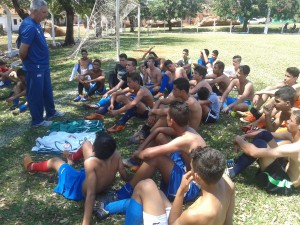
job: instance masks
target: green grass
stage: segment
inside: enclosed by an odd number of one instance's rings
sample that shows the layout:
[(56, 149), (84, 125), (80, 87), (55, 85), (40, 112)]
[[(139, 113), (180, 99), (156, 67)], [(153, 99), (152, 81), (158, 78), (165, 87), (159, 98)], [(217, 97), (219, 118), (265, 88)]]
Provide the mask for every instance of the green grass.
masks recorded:
[[(47, 135), (47, 129), (29, 129), (30, 115), (26, 112), (18, 116), (12, 116), (4, 102), (0, 102), (0, 171), (0, 224), (80, 224), (83, 213), (83, 203), (68, 201), (52, 192), (55, 185), (52, 181), (56, 174), (37, 174), (33, 176), (28, 175), (22, 168), (22, 155), (29, 152), (35, 144), (35, 138)], [(214, 33), (181, 33), (176, 30), (171, 33), (153, 33), (148, 36), (145, 32), (141, 37), (141, 46), (137, 48), (137, 38), (135, 34), (123, 34), (121, 41), (121, 51), (132, 57), (140, 57), (144, 54), (138, 50), (144, 50), (155, 45), (154, 51), (161, 57), (169, 58), (176, 61), (181, 55), (182, 49), (189, 48), (192, 60), (197, 61), (200, 49), (207, 48), (211, 50), (218, 49), (220, 53), (220, 57), (227, 66), (231, 65), (231, 57), (237, 54), (241, 55), (243, 59), (243, 64), (247, 64), (252, 68), (249, 78), (253, 81), (257, 90), (269, 85), (275, 84), (283, 79), (285, 69), (290, 66), (300, 67), (300, 50), (299, 35), (282, 35), (236, 34)], [(253, 184), (253, 180), (256, 167), (252, 166), (235, 180), (236, 188), (236, 206), (234, 216), (234, 224), (300, 224), (299, 189), (290, 197), (270, 195)], [(51, 63), (52, 79), (56, 108), (67, 113), (65, 117), (59, 120), (80, 119), (92, 112), (84, 109), (81, 103), (74, 103), (72, 100), (76, 93), (77, 84), (67, 81), (73, 65), (77, 60), (67, 60), (71, 48), (61, 48), (51, 51)], [(222, 115), (218, 124), (201, 126), (199, 132), (209, 145), (221, 151), (229, 158), (236, 156), (232, 147), (232, 139), (235, 134), (241, 134), (240, 128), (241, 124), (237, 118), (232, 118), (227, 115)], [(139, 120), (131, 120), (125, 130), (115, 135), (121, 153), (125, 158), (134, 150), (132, 146), (127, 146), (127, 139), (143, 121)], [(122, 224), (124, 216), (111, 216), (103, 224)], [(100, 50), (97, 54), (92, 52), (91, 57), (104, 58), (110, 56), (115, 57), (115, 52), (106, 53)], [(105, 127), (111, 127), (116, 119), (108, 116), (105, 119)], [(33, 160), (47, 159), (50, 155), (33, 154)], [(0, 50), (5, 51), (6, 37), (0, 37)], [(113, 62), (107, 62), (102, 65), (106, 72), (113, 67)], [(117, 188), (123, 184), (118, 176), (112, 187)], [(7, 95), (10, 89), (1, 89), (0, 97)], [(93, 224), (100, 224), (94, 217)], [(94, 97), (91, 102), (96, 102), (98, 98)]]

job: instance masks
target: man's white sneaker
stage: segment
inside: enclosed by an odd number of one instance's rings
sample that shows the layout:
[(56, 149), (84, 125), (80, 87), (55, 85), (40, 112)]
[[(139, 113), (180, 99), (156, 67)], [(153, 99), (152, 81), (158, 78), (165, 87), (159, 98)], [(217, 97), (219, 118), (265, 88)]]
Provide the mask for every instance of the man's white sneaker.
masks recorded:
[(53, 122), (51, 121), (44, 120), (43, 122), (42, 120), (42, 122), (31, 126), (32, 128), (43, 127), (45, 128), (51, 126)]

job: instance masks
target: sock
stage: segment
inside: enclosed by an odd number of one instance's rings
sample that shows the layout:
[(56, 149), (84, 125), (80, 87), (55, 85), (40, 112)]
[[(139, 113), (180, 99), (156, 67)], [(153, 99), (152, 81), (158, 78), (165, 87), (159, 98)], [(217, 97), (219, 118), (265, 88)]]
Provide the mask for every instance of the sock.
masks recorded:
[(167, 86), (169, 78), (167, 75), (164, 75), (162, 79), (161, 84), (160, 91), (158, 92), (164, 93), (164, 91)]
[(128, 208), (130, 201), (129, 197), (128, 199), (118, 200), (120, 201), (111, 202), (106, 205), (105, 205), (104, 209), (109, 212), (110, 215), (117, 214), (125, 214), (127, 208)]
[(99, 110), (98, 109), (96, 113), (98, 113), (102, 115), (105, 115), (108, 111), (108, 109), (109, 105), (107, 106), (101, 107)]
[(34, 171), (41, 172), (49, 172), (50, 170), (47, 166), (48, 160), (45, 161), (41, 162), (34, 163), (36, 162), (34, 162), (30, 163), (27, 167), (27, 170), (30, 172), (36, 172)]
[(127, 183), (124, 185), (123, 185), (121, 189), (117, 191), (117, 195), (118, 199), (122, 200), (123, 199), (130, 198), (132, 194), (134, 189), (133, 188), (129, 182)]
[(82, 147), (78, 149), (77, 152), (73, 153), (75, 154), (70, 154), (69, 156), (69, 160), (70, 159), (74, 161), (77, 161), (83, 158), (83, 156)]
[(126, 211), (125, 225), (138, 225), (143, 224), (143, 206), (134, 199), (132, 197)]
[(136, 115), (137, 111), (137, 107), (136, 106), (132, 108), (126, 111), (126, 112), (122, 117), (117, 123), (119, 125), (125, 125), (128, 120)]
[[(233, 177), (237, 176), (240, 173), (249, 166), (255, 161), (256, 161), (256, 158), (254, 158), (243, 153), (236, 161), (235, 159), (235, 164), (233, 168)], [(257, 147), (260, 148), (265, 148), (267, 147), (267, 143), (266, 141), (259, 138), (255, 138), (252, 143), (253, 144)]]

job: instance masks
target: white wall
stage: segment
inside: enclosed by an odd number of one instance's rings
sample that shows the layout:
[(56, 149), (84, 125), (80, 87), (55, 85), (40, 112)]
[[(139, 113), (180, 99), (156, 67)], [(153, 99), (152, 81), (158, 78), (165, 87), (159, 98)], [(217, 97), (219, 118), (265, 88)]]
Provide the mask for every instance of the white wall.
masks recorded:
[[(16, 15), (12, 15), (12, 31), (18, 31), (20, 25), (22, 21), (20, 17)], [(7, 31), (7, 15), (2, 15), (0, 18), (0, 22), (3, 26), (4, 31)]]

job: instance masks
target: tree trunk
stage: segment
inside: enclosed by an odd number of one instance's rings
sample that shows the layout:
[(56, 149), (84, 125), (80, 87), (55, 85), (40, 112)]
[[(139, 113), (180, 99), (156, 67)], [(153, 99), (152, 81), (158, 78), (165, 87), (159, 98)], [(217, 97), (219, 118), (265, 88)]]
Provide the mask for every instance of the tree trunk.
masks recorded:
[(66, 12), (66, 22), (67, 20), (66, 34), (64, 44), (66, 46), (73, 45), (75, 44), (74, 35), (74, 31), (73, 27), (74, 17), (75, 14), (74, 9), (69, 0), (58, 0), (62, 7)]
[(244, 20), (243, 27), (244, 28), (242, 28), (244, 32), (247, 32), (248, 26), (248, 20), (250, 19), (246, 18)]
[(169, 29), (170, 32), (172, 29), (172, 27), (171, 20), (167, 20), (168, 25)]
[(134, 18), (132, 15), (130, 18), (129, 16), (130, 28), (130, 32), (134, 32)]
[(15, 10), (21, 18), (23, 20), (28, 16), (30, 15), (22, 9), (21, 9), (19, 4), (18, 1), (19, 0), (12, 0), (12, 3), (15, 9)]

